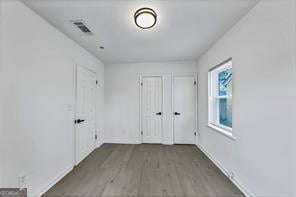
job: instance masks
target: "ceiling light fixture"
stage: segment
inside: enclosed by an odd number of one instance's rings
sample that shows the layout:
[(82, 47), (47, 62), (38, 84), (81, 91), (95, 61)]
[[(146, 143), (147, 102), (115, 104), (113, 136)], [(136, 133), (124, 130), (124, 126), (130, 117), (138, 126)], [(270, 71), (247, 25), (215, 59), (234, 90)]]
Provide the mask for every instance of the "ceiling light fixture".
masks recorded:
[(143, 29), (149, 29), (156, 25), (157, 19), (157, 15), (155, 11), (153, 9), (149, 8), (142, 8), (138, 10), (137, 10), (134, 15), (135, 23), (137, 26)]

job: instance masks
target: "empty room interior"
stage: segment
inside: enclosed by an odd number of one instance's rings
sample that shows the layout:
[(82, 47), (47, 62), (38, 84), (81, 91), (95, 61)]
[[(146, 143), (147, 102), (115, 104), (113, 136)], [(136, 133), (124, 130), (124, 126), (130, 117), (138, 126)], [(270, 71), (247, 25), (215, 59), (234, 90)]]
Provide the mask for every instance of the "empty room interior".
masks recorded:
[(51, 0), (0, 0), (0, 173), (0, 197), (44, 196), (87, 197), (103, 196), (114, 197), (126, 196), (145, 197), (163, 196), (236, 197), (296, 197), (296, 0)]

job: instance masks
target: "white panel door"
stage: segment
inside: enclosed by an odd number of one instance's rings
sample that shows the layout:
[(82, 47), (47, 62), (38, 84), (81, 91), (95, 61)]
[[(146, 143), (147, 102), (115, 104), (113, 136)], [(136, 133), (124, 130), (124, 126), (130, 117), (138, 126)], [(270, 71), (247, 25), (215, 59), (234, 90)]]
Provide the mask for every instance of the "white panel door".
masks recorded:
[(196, 126), (195, 109), (196, 108), (195, 103), (195, 77), (190, 75), (186, 76), (174, 76), (173, 81), (174, 92), (173, 96), (174, 104), (174, 142), (176, 144), (195, 144), (195, 130)]
[(162, 95), (162, 77), (143, 77), (142, 80), (142, 139), (143, 143), (161, 143), (162, 141)]
[(76, 112), (75, 129), (76, 133), (75, 137), (76, 139), (76, 143), (75, 147), (76, 151), (75, 163), (77, 164), (85, 158), (89, 154), (94, 150), (95, 146), (95, 130), (96, 126), (95, 119), (96, 109), (95, 111), (96, 83), (96, 77), (95, 73), (87, 69), (77, 65), (77, 70), (76, 93)]

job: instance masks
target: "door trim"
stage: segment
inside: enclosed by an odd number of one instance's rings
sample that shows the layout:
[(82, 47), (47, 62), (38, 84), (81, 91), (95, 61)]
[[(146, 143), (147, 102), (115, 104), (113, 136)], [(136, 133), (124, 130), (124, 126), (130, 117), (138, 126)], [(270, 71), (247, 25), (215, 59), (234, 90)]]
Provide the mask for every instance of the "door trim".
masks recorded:
[(143, 134), (142, 136), (143, 128), (143, 111), (142, 107), (143, 99), (142, 92), (143, 94), (142, 82), (143, 84), (143, 78), (148, 77), (160, 77), (162, 82), (162, 100), (161, 98), (162, 106), (162, 110), (161, 127), (161, 142), (163, 145), (163, 138), (164, 140), (163, 132), (164, 128), (163, 126), (164, 120), (163, 122), (164, 112), (164, 76), (163, 74), (142, 74), (140, 75), (139, 88), (139, 99), (140, 97), (139, 105), (140, 103), (139, 110), (140, 108), (139, 113), (139, 138), (138, 138), (140, 143), (142, 144), (143, 142)]
[(195, 125), (195, 129), (196, 135), (194, 140), (196, 145), (197, 144), (198, 144), (199, 137), (198, 126), (198, 115), (197, 111), (198, 101), (197, 102), (198, 94), (197, 96), (198, 90), (198, 75), (194, 73), (187, 73), (185, 74), (172, 74), (172, 82), (171, 80), (172, 86), (172, 96), (171, 100), (172, 104), (172, 112), (171, 116), (172, 122), (173, 140), (173, 144), (177, 144), (175, 142), (175, 127), (174, 129), (175, 121), (174, 115), (175, 109), (175, 96), (174, 98), (175, 92), (175, 83), (174, 81), (175, 77), (189, 76), (193, 76), (195, 81), (196, 81), (196, 85), (194, 87), (194, 103)]
[[(73, 107), (73, 116), (72, 120), (73, 130), (73, 167), (74, 167), (78, 165), (76, 155), (76, 126), (74, 122), (77, 118), (76, 116), (77, 114), (77, 78), (78, 66), (83, 68), (95, 74), (96, 76), (96, 81), (97, 79), (97, 72), (85, 66), (79, 65), (81, 64), (74, 63), (73, 68)], [(97, 112), (97, 103), (96, 101), (95, 103), (95, 134), (97, 134)], [(96, 85), (95, 92), (95, 102), (96, 100), (97, 98), (97, 87)]]

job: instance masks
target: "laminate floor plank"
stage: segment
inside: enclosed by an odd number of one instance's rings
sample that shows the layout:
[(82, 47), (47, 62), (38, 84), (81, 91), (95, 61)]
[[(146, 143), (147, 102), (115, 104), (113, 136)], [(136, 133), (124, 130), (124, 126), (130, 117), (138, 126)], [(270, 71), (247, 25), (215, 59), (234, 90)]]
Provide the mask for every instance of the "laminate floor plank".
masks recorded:
[(48, 197), (55, 196), (76, 196), (94, 197), (96, 196), (113, 197), (121, 196), (140, 197), (165, 196), (163, 197), (177, 196), (226, 197), (240, 197), (244, 196), (241, 192), (195, 145), (172, 145), (144, 144), (134, 145), (112, 144), (104, 144), (93, 152), (60, 181), (43, 195)]

